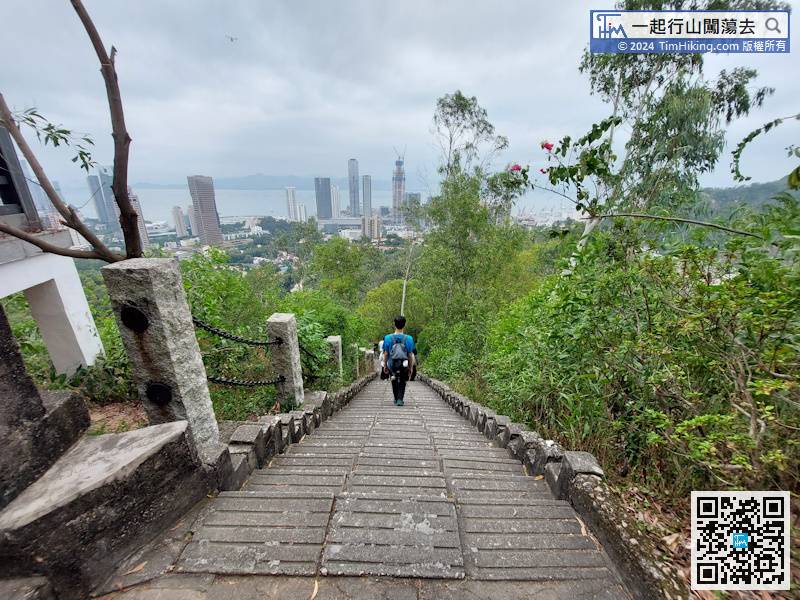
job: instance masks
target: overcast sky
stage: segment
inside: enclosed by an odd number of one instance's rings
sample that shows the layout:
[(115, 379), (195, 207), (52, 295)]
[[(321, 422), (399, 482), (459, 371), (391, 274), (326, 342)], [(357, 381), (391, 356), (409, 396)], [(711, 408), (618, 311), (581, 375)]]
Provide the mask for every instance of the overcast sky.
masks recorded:
[[(612, 2), (583, 2), (428, 0), (398, 2), (331, 0), (304, 1), (250, 0), (84, 0), (106, 44), (118, 47), (117, 65), (132, 144), (130, 176), (131, 182), (185, 182), (185, 175), (199, 173), (218, 177), (253, 174), (346, 176), (347, 158), (358, 157), (362, 171), (378, 179), (390, 179), (395, 147), (405, 151), (409, 182), (435, 180), (436, 152), (430, 130), (435, 98), (458, 89), (478, 97), (498, 131), (510, 137), (511, 147), (501, 161), (535, 162), (543, 157), (538, 142), (566, 134), (579, 135), (610, 110), (588, 92), (588, 80), (576, 69), (587, 40), (588, 9), (612, 7)], [(0, 89), (15, 110), (35, 106), (50, 119), (95, 137), (95, 159), (102, 164), (112, 162), (110, 126), (103, 84), (91, 45), (67, 0), (2, 0), (5, 25), (0, 41)], [(730, 148), (750, 130), (770, 119), (800, 111), (800, 85), (797, 34), (793, 33), (792, 55), (709, 57), (705, 73), (747, 64), (761, 71), (760, 83), (777, 89), (764, 108), (731, 128), (728, 152), (705, 184), (732, 185), (728, 170)], [(791, 164), (783, 149), (800, 136), (798, 124), (788, 124), (748, 150), (742, 165), (755, 181), (773, 180), (788, 173)], [(48, 172), (65, 187), (84, 186), (85, 174), (69, 161), (70, 151), (41, 150), (40, 155)]]

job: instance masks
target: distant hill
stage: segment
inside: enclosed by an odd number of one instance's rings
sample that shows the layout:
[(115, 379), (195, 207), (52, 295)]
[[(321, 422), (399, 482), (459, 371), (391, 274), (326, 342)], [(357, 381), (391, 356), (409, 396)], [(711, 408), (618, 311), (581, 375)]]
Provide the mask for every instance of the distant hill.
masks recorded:
[(759, 207), (768, 202), (778, 193), (787, 189), (787, 177), (773, 182), (760, 183), (724, 188), (706, 188), (702, 190), (709, 202), (712, 212), (727, 212), (742, 204), (755, 208)]
[[(254, 174), (237, 177), (214, 177), (215, 188), (224, 189), (255, 190), (282, 189), (290, 186), (305, 190), (314, 190), (314, 177), (307, 176)], [(131, 187), (142, 189), (184, 189), (188, 186), (184, 183), (157, 183), (139, 182)], [(372, 180), (372, 189), (378, 191), (391, 190), (391, 182), (387, 180)], [(331, 183), (336, 185), (342, 190), (346, 190), (348, 186), (348, 178), (331, 178)]]

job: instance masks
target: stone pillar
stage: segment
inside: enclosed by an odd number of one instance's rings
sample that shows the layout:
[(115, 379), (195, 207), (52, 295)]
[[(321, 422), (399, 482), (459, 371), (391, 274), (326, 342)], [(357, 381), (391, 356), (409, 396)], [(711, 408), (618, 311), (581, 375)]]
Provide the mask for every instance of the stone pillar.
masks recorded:
[(338, 368), (339, 379), (343, 379), (342, 348), (342, 337), (337, 335), (338, 336), (328, 336), (326, 340), (330, 347), (330, 350), (334, 361), (334, 365)]
[(356, 379), (360, 378), (361, 374), (360, 362), (361, 362), (360, 352), (358, 344), (354, 343), (352, 346), (355, 352), (355, 373)]
[(194, 442), (203, 457), (208, 457), (219, 440), (219, 433), (208, 389), (205, 371), (195, 333), (190, 310), (187, 302), (177, 261), (173, 259), (138, 258), (122, 261), (103, 267), (101, 271), (107, 287), (122, 338), (131, 366), (131, 371), (151, 424), (180, 420), (188, 420)]
[(296, 320), (294, 314), (288, 313), (275, 313), (267, 321), (268, 335), (272, 338), (280, 338), (282, 343), (271, 347), (272, 364), (276, 375), (283, 376), (285, 380), (277, 385), (278, 397), (281, 406), (291, 403), (298, 407), (302, 405), (304, 398), (304, 392)]

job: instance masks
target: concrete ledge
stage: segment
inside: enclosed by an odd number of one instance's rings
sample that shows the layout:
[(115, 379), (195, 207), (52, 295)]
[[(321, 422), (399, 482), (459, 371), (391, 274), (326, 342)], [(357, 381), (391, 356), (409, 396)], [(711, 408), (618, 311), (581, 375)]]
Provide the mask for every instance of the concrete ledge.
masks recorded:
[(86, 598), (89, 590), (109, 575), (121, 559), (159, 533), (208, 493), (213, 484), (189, 440), (186, 421), (177, 421), (124, 433), (85, 437), (0, 513), (0, 561), (7, 576), (26, 576), (35, 572), (48, 578), (60, 599)]
[(555, 498), (568, 501), (602, 543), (607, 553), (618, 568), (623, 579), (636, 598), (650, 600), (688, 597), (689, 591), (678, 574), (668, 566), (659, 561), (657, 553), (648, 540), (639, 534), (629, 521), (630, 517), (612, 494), (603, 480), (603, 471), (593, 455), (587, 452), (568, 451), (552, 440), (548, 440), (501, 415), (454, 392), (445, 384), (420, 373), (417, 378), (441, 396), (443, 400), (498, 446), (506, 448), (509, 454), (524, 464), (529, 475), (543, 476)]
[(656, 550), (651, 543), (637, 532), (629, 514), (619, 503), (602, 479), (595, 475), (579, 474), (571, 481), (568, 492), (570, 503), (602, 544), (619, 571), (626, 584), (635, 597), (644, 600), (660, 600), (664, 598), (689, 598), (689, 592), (680, 576), (668, 565), (661, 563)]
[(0, 580), (0, 597), (4, 600), (55, 600), (55, 596), (48, 580), (44, 577), (36, 576), (34, 577)]

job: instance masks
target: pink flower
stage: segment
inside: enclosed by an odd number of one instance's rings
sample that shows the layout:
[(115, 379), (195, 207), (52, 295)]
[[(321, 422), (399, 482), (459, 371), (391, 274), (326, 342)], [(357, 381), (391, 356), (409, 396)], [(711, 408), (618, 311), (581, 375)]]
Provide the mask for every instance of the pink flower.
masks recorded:
[(509, 169), (509, 171), (519, 171), (521, 170), (521, 166), (518, 164), (513, 164)]
[(550, 151), (554, 148), (554, 144), (548, 141), (545, 141), (541, 143), (541, 147), (549, 152)]
[(539, 169), (540, 173), (545, 174), (549, 171), (547, 170), (549, 169), (541, 168)]

